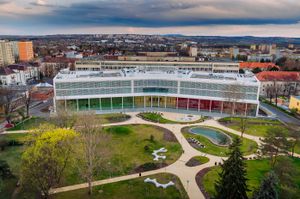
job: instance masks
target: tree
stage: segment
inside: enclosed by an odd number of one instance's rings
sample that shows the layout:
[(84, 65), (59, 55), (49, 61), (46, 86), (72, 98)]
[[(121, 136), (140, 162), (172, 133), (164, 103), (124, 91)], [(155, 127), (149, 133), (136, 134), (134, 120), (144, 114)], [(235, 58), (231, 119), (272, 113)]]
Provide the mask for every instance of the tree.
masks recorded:
[(292, 157), (294, 157), (295, 148), (300, 141), (300, 132), (295, 130), (291, 130), (290, 133), (291, 131), (291, 136), (290, 134), (291, 139), (289, 140), (291, 149)]
[[(84, 113), (79, 115), (76, 124), (75, 129), (80, 133), (79, 140), (79, 145), (78, 150), (79, 148), (77, 159), (77, 164), (79, 167), (79, 171), (84, 179), (87, 181), (89, 187), (88, 194), (92, 195), (92, 182), (94, 178), (94, 175), (98, 167), (100, 167), (103, 162), (105, 158), (109, 153), (109, 149), (107, 145), (109, 138), (108, 134), (104, 133), (102, 128), (99, 124), (99, 119), (98, 121), (95, 114), (89, 113)], [(103, 145), (103, 147), (99, 146)]]
[(221, 165), (222, 170), (219, 174), (220, 180), (219, 179), (215, 185), (215, 188), (217, 193), (215, 197), (217, 199), (244, 199), (248, 198), (246, 193), (248, 190), (246, 182), (247, 181), (246, 174), (246, 165), (244, 160), (243, 155), (240, 149), (241, 143), (241, 139), (237, 137), (235, 138), (234, 138), (233, 142), (230, 146), (230, 150), (229, 157), (226, 161), (225, 160), (223, 165)]
[(6, 161), (2, 160), (0, 160), (0, 193), (1, 193), (3, 186), (4, 183), (2, 182), (6, 179), (12, 178), (13, 176), (13, 175), (9, 166)]
[(53, 117), (52, 118), (53, 123), (57, 126), (61, 128), (73, 128), (76, 122), (77, 118), (77, 114), (74, 112), (68, 112), (64, 110), (59, 110), (55, 113), (57, 114)]
[(278, 183), (278, 178), (276, 174), (272, 171), (262, 180), (260, 187), (257, 191), (255, 191), (253, 195), (253, 199), (278, 199), (278, 193), (277, 189)]
[(16, 111), (18, 104), (15, 102), (18, 96), (16, 92), (16, 91), (13, 90), (8, 88), (2, 88), (4, 87), (0, 88), (0, 106), (2, 106), (4, 110), (4, 116), (8, 124), (9, 123), (10, 125), (11, 121), (12, 115), (14, 111)]
[(293, 163), (294, 159), (286, 156), (281, 156), (278, 160), (277, 164), (275, 165), (274, 170), (279, 179), (280, 185), (280, 189), (279, 194), (280, 194), (279, 198), (299, 198), (300, 190), (300, 188), (295, 177), (299, 175), (299, 170), (295, 164)]
[(245, 117), (240, 117), (240, 124), (241, 138), (243, 138), (243, 135), (247, 129), (248, 125), (248, 119)]
[(233, 84), (231, 85), (227, 85), (226, 92), (224, 92), (224, 98), (226, 98), (228, 102), (230, 102), (232, 105), (231, 109), (231, 113), (233, 116), (235, 111), (235, 107), (236, 103), (240, 100), (243, 100), (245, 98), (246, 94), (242, 89), (241, 85), (237, 84)]
[(30, 115), (29, 112), (30, 108), (31, 96), (32, 95), (31, 92), (32, 92), (30, 88), (28, 88), (21, 97), (23, 103), (25, 108), (26, 114), (27, 119)]
[(263, 139), (263, 143), (261, 147), (262, 154), (270, 156), (271, 164), (272, 168), (274, 168), (274, 166), (277, 160), (278, 155), (282, 153), (287, 154), (288, 152), (290, 143), (289, 142), (287, 138), (287, 131), (282, 128), (278, 127), (274, 127), (274, 128), (268, 130), (267, 133), (266, 137)]
[(28, 146), (24, 152), (22, 156), (21, 175), (21, 183), (23, 187), (29, 186), (29, 187), (33, 188), (41, 193), (43, 198), (49, 198), (49, 191), (51, 188), (59, 183), (64, 173), (65, 169), (68, 164), (72, 159), (72, 154), (74, 151), (74, 144), (73, 142), (77, 135), (73, 130), (64, 129), (58, 128), (51, 126), (42, 126), (30, 135), (27, 141)]
[(255, 68), (251, 71), (255, 74), (262, 72), (262, 70), (258, 67)]

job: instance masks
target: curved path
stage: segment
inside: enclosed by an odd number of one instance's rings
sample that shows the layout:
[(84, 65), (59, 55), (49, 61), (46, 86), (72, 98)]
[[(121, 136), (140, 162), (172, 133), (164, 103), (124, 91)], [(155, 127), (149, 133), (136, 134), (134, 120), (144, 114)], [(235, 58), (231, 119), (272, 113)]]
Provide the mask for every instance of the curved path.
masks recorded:
[[(171, 131), (176, 137), (178, 141), (181, 145), (184, 152), (182, 154), (178, 160), (172, 164), (166, 167), (142, 173), (142, 176), (152, 175), (165, 172), (173, 174), (179, 177), (190, 199), (200, 199), (205, 198), (203, 194), (200, 190), (196, 182), (196, 174), (201, 170), (205, 168), (215, 166), (215, 162), (221, 162), (227, 157), (221, 157), (208, 154), (199, 151), (192, 147), (184, 137), (182, 133), (181, 134), (181, 129), (186, 126), (190, 126), (192, 124), (181, 125), (183, 124), (162, 124), (146, 121), (136, 116), (139, 113), (125, 113), (132, 117), (128, 120), (123, 122), (103, 125), (104, 126), (126, 125), (129, 124), (149, 124), (159, 126), (167, 129)], [(93, 182), (93, 186), (127, 180), (137, 178), (139, 177), (139, 174), (132, 174), (130, 175), (122, 176)], [(192, 125), (208, 126), (215, 127), (221, 129), (237, 135), (241, 135), (241, 133), (232, 129), (226, 127), (214, 120), (208, 120), (203, 122), (194, 124)], [(198, 166), (193, 167), (189, 167), (185, 165), (187, 161), (196, 156), (205, 156), (209, 158), (209, 162)], [(65, 192), (88, 187), (87, 183), (80, 184), (63, 187), (53, 189), (49, 192), (54, 193)], [(261, 143), (259, 137), (246, 134), (244, 134), (244, 137), (255, 141), (260, 145)], [(18, 131), (12, 132), (8, 131), (3, 134), (16, 133), (25, 133), (29, 131)], [(246, 157), (252, 157), (256, 155), (253, 154)]]

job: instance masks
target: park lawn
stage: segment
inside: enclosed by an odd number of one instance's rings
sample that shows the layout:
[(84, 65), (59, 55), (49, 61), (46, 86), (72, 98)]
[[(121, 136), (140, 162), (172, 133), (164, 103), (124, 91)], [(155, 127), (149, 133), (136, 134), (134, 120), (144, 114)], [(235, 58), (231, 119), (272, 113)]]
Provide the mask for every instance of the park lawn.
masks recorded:
[[(110, 154), (102, 168), (96, 176), (95, 180), (104, 179), (133, 173), (137, 173), (137, 168), (147, 163), (154, 163), (158, 166), (165, 166), (175, 162), (180, 157), (182, 150), (180, 144), (176, 141), (171, 142), (164, 139), (164, 131), (168, 131), (165, 129), (150, 125), (124, 125), (120, 126), (104, 127), (105, 132), (111, 135), (111, 139), (108, 144), (98, 147), (101, 151), (101, 147), (109, 147)], [(61, 185), (67, 185), (79, 183), (84, 181), (79, 176), (77, 169), (71, 169), (66, 177), (65, 182)], [(154, 162), (152, 152), (163, 147), (169, 150), (161, 155), (166, 155), (166, 160), (155, 161)], [(149, 139), (152, 134), (154, 138), (154, 142)], [(149, 167), (150, 171), (156, 168)]]
[[(186, 127), (182, 128), (182, 132), (186, 139), (190, 138), (194, 138), (198, 140), (201, 143), (205, 145), (205, 148), (195, 148), (198, 150), (205, 153), (218, 156), (226, 157), (228, 152), (229, 152), (229, 147), (227, 146), (219, 146), (214, 144), (207, 138), (203, 136), (190, 133), (188, 130), (194, 126), (188, 126), (190, 127)], [(258, 146), (256, 142), (246, 138), (243, 138), (242, 141), (241, 151), (245, 154), (243, 155), (249, 155), (255, 153), (257, 150)], [(223, 130), (217, 128), (211, 127), (209, 127), (225, 133), (231, 137), (231, 138), (238, 137), (240, 137), (239, 136)], [(206, 127), (204, 126), (199, 126), (202, 127)]]
[(185, 122), (173, 121), (165, 118), (159, 114), (155, 113), (149, 113), (145, 112), (147, 113), (140, 113), (139, 115), (141, 118), (152, 122), (164, 124), (190, 124), (203, 122), (205, 119), (205, 117), (201, 117), (201, 118), (195, 121), (189, 122)]
[[(267, 132), (271, 129), (275, 127), (278, 127), (283, 129), (284, 130), (288, 131), (287, 127), (277, 120), (272, 120), (257, 118), (249, 118), (247, 119), (248, 123), (245, 133), (246, 134), (263, 137), (266, 136)], [(239, 125), (240, 119), (236, 117), (226, 117), (228, 118), (223, 118), (219, 120), (220, 123), (226, 126), (235, 130), (240, 131), (240, 127)]]
[[(248, 187), (251, 190), (248, 192), (248, 196), (251, 196), (254, 190), (260, 186), (260, 182), (264, 177), (267, 172), (271, 170), (270, 161), (267, 159), (263, 159), (259, 160), (250, 160), (246, 161), (247, 165), (247, 177), (249, 180), (247, 181)], [(203, 178), (203, 184), (204, 188), (209, 195), (212, 196), (215, 194), (215, 189), (214, 184), (217, 180), (219, 176), (218, 177), (218, 173), (222, 171), (221, 170), (220, 166), (215, 166), (217, 167), (212, 167), (210, 171), (205, 174)], [(293, 163), (296, 167), (300, 168), (300, 159), (294, 158), (293, 159)], [(293, 177), (295, 178), (295, 179), (298, 186), (300, 186), (300, 175), (299, 173)]]
[[(13, 127), (9, 129), (7, 129), (7, 131), (26, 130), (34, 129), (35, 128), (42, 124), (51, 123), (53, 123), (53, 121), (51, 121), (51, 118), (48, 122), (45, 118), (36, 117), (32, 117), (32, 118), (20, 123)], [(130, 117), (130, 116), (125, 114), (117, 113), (114, 113), (110, 114), (103, 114), (97, 115), (98, 120), (99, 118), (99, 123), (102, 124), (116, 123), (125, 121), (131, 118)]]
[[(94, 179), (97, 180), (124, 175), (140, 172), (136, 169), (142, 165), (152, 163), (147, 169), (152, 170), (161, 166), (165, 166), (174, 162), (179, 158), (182, 153), (182, 149), (175, 137), (171, 141), (165, 138), (164, 134), (169, 133), (173, 134), (165, 129), (151, 125), (125, 125), (121, 126), (104, 127), (104, 132), (111, 135), (111, 140), (98, 147), (100, 151), (102, 147), (108, 147), (110, 152), (105, 163), (101, 168)], [(7, 161), (16, 177), (18, 178), (21, 161), (21, 156), (25, 146), (11, 146), (6, 148), (4, 152), (0, 152), (0, 159)], [(80, 174), (78, 173), (78, 169), (74, 167), (75, 163), (68, 166), (64, 178), (59, 186), (71, 185), (84, 182), (84, 180), (80, 178)], [(165, 148), (169, 151), (161, 154), (166, 155), (166, 160), (154, 161), (151, 152), (165, 146)], [(26, 135), (27, 134), (8, 134), (6, 135), (1, 135), (7, 140), (17, 140), (21, 142)], [(13, 188), (9, 187), (5, 190), (13, 190)], [(153, 136), (153, 140), (149, 139), (152, 134)], [(152, 167), (154, 163), (158, 167)], [(15, 182), (10, 184), (15, 186)], [(145, 150), (145, 146), (147, 146), (147, 150)], [(8, 192), (7, 195), (12, 194)]]
[(7, 129), (7, 131), (11, 131), (24, 130), (28, 130), (33, 129), (39, 126), (39, 125), (47, 123), (47, 121), (43, 118), (37, 117), (33, 117), (31, 118), (26, 120), (26, 121), (19, 123), (15, 126), (11, 128)]
[(170, 199), (188, 199), (187, 193), (185, 191), (179, 179), (175, 176), (171, 174), (164, 173), (158, 174), (146, 177), (152, 178), (156, 178), (159, 183), (167, 183), (172, 180), (175, 184), (175, 186), (171, 186), (165, 189), (161, 188), (156, 188), (154, 184), (144, 182), (145, 177), (124, 181), (108, 184), (103, 185), (94, 187), (93, 194), (90, 198), (87, 193), (87, 189), (81, 189), (73, 191), (66, 192), (53, 195), (53, 199), (63, 199), (67, 198), (78, 199), (86, 198), (101, 199), (108, 199), (106, 198), (115, 199), (125, 198), (128, 199), (138, 199), (142, 198), (149, 199), (159, 198)]
[(119, 113), (114, 113), (110, 114), (101, 114), (97, 115), (97, 119), (99, 119), (100, 124), (105, 124), (116, 123), (123, 122), (131, 118), (130, 117), (130, 116), (125, 114)]

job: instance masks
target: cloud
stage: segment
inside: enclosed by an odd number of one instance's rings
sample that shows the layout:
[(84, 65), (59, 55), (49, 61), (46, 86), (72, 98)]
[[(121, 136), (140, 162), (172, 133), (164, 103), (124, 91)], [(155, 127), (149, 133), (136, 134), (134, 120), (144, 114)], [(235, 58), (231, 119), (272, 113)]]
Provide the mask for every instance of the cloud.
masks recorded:
[(210, 28), (218, 26), (226, 27), (237, 26), (258, 26), (261, 28), (270, 24), (277, 25), (283, 25), (287, 24), (291, 25), (296, 24), (300, 21), (300, 0), (207, 0), (108, 0), (72, 0), (68, 1), (54, 0), (12, 0), (8, 2), (7, 0), (0, 0), (0, 23), (5, 24), (13, 24), (17, 26), (22, 23), (17, 20), (21, 20), (23, 25), (31, 26), (36, 28), (49, 27), (57, 29), (62, 28), (76, 28), (84, 30), (85, 27), (123, 27), (151, 29), (152, 28), (158, 28), (162, 29), (176, 27), (198, 27)]

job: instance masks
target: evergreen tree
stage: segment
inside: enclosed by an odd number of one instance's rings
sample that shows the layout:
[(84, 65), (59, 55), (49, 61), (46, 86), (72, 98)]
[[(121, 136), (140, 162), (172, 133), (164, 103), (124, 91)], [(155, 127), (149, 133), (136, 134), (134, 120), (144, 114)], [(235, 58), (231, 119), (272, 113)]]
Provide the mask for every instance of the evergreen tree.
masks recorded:
[(254, 199), (278, 199), (278, 194), (277, 189), (278, 183), (278, 179), (275, 173), (271, 171), (263, 180), (261, 184), (259, 189), (254, 193), (253, 198)]
[(237, 137), (235, 138), (234, 138), (233, 142), (230, 146), (230, 150), (229, 157), (224, 163), (221, 167), (222, 169), (221, 173), (219, 173), (220, 180), (215, 184), (215, 188), (217, 193), (215, 197), (217, 199), (246, 199), (248, 198), (246, 193), (248, 190), (246, 182), (247, 181), (246, 174), (246, 165), (244, 161), (243, 155), (240, 149), (241, 143), (241, 139)]

